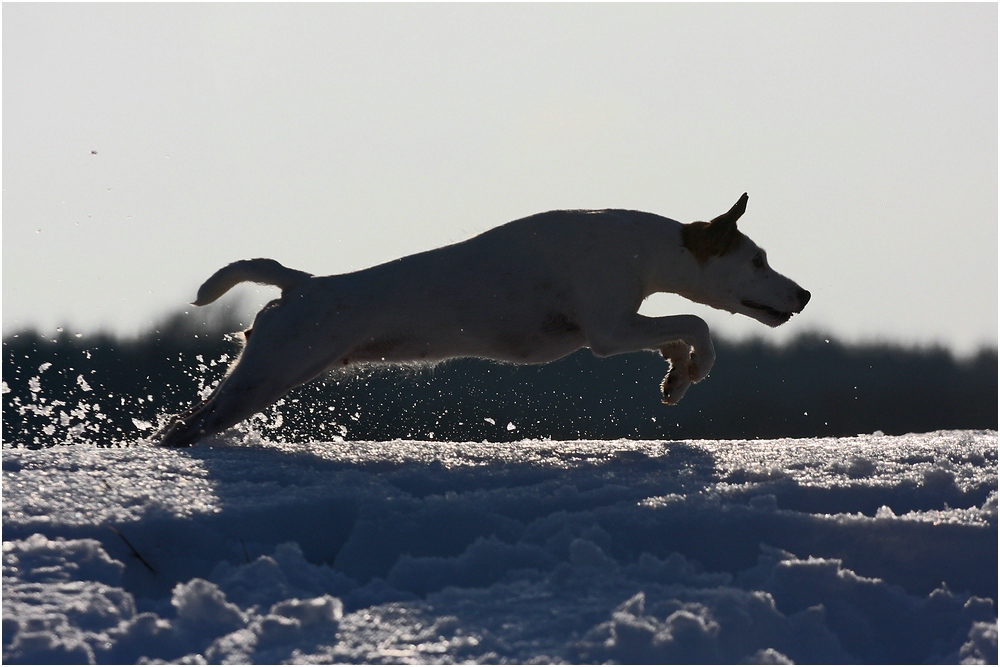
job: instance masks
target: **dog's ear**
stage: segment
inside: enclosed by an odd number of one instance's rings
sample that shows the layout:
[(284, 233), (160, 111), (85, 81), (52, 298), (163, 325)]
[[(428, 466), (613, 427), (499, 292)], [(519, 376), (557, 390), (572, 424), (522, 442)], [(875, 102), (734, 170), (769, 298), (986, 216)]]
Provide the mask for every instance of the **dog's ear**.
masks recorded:
[(719, 216), (711, 221), (710, 227), (716, 229), (717, 233), (721, 233), (723, 229), (731, 227), (735, 229), (737, 220), (745, 213), (748, 200), (748, 194), (744, 193), (728, 212)]
[(740, 246), (741, 236), (737, 229), (736, 222), (745, 213), (748, 196), (745, 192), (734, 206), (726, 213), (714, 219), (709, 223), (701, 222), (695, 222), (683, 226), (681, 231), (682, 243), (695, 257), (700, 264), (707, 262), (709, 258), (723, 255)]
[(713, 219), (706, 230), (706, 234), (710, 238), (716, 254), (721, 255), (736, 247), (739, 243), (740, 234), (737, 229), (737, 220), (745, 213), (748, 197), (745, 192), (728, 212)]

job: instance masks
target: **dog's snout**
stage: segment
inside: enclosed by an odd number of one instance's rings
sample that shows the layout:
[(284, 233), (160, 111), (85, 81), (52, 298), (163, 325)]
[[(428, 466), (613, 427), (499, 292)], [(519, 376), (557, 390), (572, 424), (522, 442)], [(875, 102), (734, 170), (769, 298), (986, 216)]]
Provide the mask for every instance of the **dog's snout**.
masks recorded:
[(799, 310), (801, 311), (806, 306), (809, 301), (811, 297), (811, 293), (807, 290), (800, 288), (797, 293), (797, 297), (799, 301)]

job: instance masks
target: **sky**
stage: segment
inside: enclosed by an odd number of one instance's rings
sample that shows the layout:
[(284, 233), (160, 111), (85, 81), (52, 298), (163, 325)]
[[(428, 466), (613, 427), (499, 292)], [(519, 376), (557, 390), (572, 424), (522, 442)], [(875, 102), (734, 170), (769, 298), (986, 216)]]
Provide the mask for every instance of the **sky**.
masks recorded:
[[(464, 239), (513, 219), (558, 208), (627, 208), (651, 211), (684, 222), (709, 219), (727, 210), (745, 190), (751, 198), (740, 228), (768, 251), (770, 265), (813, 292), (808, 308), (780, 330), (666, 295), (649, 298), (643, 314), (696, 313), (723, 335), (782, 341), (803, 331), (822, 331), (843, 340), (945, 345), (962, 354), (997, 344), (998, 115), (997, 4), (968, 5), (618, 4), (493, 5), (199, 4), (4, 4), (3, 9), (3, 334), (37, 326), (43, 331), (141, 333), (191, 301), (201, 281), (230, 261), (263, 256), (320, 275), (349, 272)], [(246, 285), (235, 290), (218, 305), (251, 313), (278, 290)]]

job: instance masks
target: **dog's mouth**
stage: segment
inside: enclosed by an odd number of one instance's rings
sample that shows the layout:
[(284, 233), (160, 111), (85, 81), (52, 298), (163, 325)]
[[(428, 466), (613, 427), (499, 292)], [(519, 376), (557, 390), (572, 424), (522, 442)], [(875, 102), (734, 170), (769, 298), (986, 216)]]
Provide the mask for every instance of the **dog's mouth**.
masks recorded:
[(776, 322), (775, 326), (782, 324), (788, 321), (793, 314), (792, 312), (782, 311), (776, 309), (772, 307), (749, 300), (742, 300), (741, 304), (749, 308), (763, 312)]

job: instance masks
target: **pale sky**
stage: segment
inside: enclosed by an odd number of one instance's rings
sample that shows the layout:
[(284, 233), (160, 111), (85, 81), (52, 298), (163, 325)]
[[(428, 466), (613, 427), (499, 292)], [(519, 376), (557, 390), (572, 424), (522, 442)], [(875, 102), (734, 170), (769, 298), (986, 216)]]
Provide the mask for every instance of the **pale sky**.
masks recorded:
[[(626, 208), (647, 210), (685, 222), (713, 217), (727, 210), (745, 190), (751, 197), (740, 228), (768, 251), (770, 263), (814, 294), (807, 309), (779, 330), (671, 297), (653, 297), (641, 312), (701, 314), (718, 333), (780, 341), (803, 330), (820, 330), (849, 341), (942, 343), (962, 353), (997, 342), (998, 5), (611, 4), (502, 5), (186, 4), (3, 4), (3, 334), (30, 327), (136, 334), (193, 299), (198, 285), (226, 262), (269, 256), (289, 266), (322, 275), (347, 272), (456, 241), (519, 217), (556, 208)], [(246, 285), (224, 298), (221, 308), (242, 300), (251, 311), (278, 292)]]

